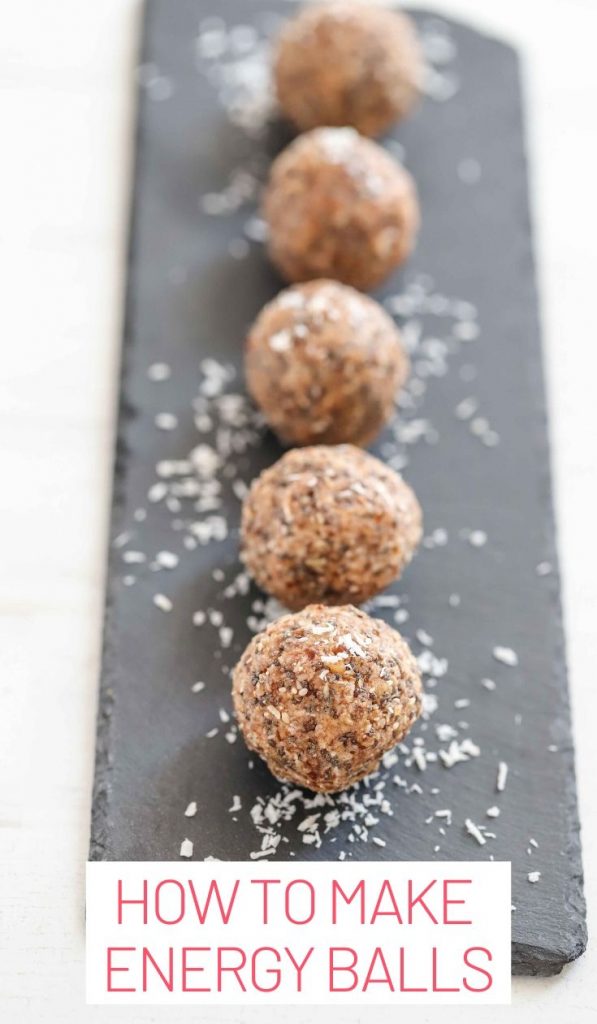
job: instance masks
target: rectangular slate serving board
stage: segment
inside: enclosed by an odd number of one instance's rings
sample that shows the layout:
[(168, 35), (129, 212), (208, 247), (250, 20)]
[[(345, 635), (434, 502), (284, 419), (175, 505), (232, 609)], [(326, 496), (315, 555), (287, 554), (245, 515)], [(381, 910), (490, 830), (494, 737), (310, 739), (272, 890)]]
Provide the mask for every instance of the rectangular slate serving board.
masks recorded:
[[(219, 392), (242, 394), (242, 340), (257, 311), (281, 286), (263, 253), (255, 183), (290, 135), (275, 119), (263, 125), (263, 40), (295, 7), (276, 0), (149, 0), (144, 10), (136, 158), (91, 839), (91, 859), (176, 859), (184, 837), (194, 842), (194, 858), (245, 859), (267, 844), (279, 844), (270, 859), (504, 859), (513, 862), (513, 973), (550, 975), (584, 951), (586, 933), (575, 781), (552, 505), (540, 339), (529, 218), (518, 61), (513, 50), (464, 26), (420, 12), (415, 15), (434, 71), (419, 112), (384, 141), (416, 176), (422, 208), (422, 231), (412, 260), (376, 295), (394, 312), (410, 346), (415, 384), (399, 416), (372, 450), (403, 470), (422, 499), (427, 540), (405, 576), (372, 612), (395, 622), (427, 662), (428, 711), (392, 764), (350, 796), (310, 804), (310, 795), (279, 784), (247, 750), (230, 720), (229, 672), (263, 615), (263, 597), (238, 574), (239, 497), (242, 486), (280, 453), (241, 398), (222, 398)], [(320, 814), (311, 845), (297, 826), (308, 814)], [(495, 660), (495, 647), (516, 651), (515, 667)], [(481, 846), (465, 827), (467, 818), (489, 833)], [(495, 788), (499, 762), (509, 765), (505, 790)], [(148, 367), (168, 363), (169, 379), (156, 381)], [(163, 550), (179, 557), (174, 569), (155, 561)], [(197, 445), (201, 484), (186, 458)], [(173, 602), (167, 613), (153, 603), (157, 593)], [(448, 768), (444, 763), (457, 749), (463, 759)], [(192, 624), (197, 610), (207, 614), (204, 625)], [(183, 814), (191, 800), (198, 804), (195, 817)]]

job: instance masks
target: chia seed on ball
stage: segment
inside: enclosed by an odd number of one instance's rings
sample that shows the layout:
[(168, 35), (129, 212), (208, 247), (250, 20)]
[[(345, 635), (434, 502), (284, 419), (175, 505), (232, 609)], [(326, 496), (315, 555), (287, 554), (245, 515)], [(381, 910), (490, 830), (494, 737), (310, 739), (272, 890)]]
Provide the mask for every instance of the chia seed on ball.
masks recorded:
[(349, 128), (318, 128), (297, 138), (273, 162), (263, 201), (263, 214), (268, 226), (268, 247), (270, 258), (285, 279), (296, 282), (320, 278), (332, 278), (362, 290), (368, 290), (378, 285), (397, 267), (405, 261), (414, 245), (419, 223), (419, 208), (416, 189), (411, 175), (380, 146)]
[(234, 706), (238, 723), (248, 747), (260, 755), (277, 778), (320, 792), (337, 792), (355, 783), (378, 768), (381, 757), (403, 739), (421, 712), (421, 679), (415, 659), (404, 639), (390, 626), (351, 606), (333, 607), (312, 604), (299, 613), (282, 617), (252, 639), (234, 670), (232, 688)]
[(421, 91), (424, 64), (414, 25), (407, 15), (371, 4), (364, 5), (341, 0), (305, 9), (285, 25), (278, 38), (274, 59), (274, 78), (278, 99), (283, 112), (302, 131), (319, 126), (353, 126), (366, 135), (374, 136), (382, 133), (393, 122), (401, 119), (411, 111)]
[(351, 445), (321, 446), (291, 449), (254, 481), (243, 504), (241, 524), (241, 557), (257, 584), (291, 610), (316, 602), (332, 605), (363, 602), (376, 594), (397, 578), (413, 556), (422, 534), (422, 513), (414, 492), (397, 473), (371, 455)]
[(262, 411), (267, 422), (284, 444), (294, 445), (350, 443), (365, 445), (374, 438), (392, 415), (397, 392), (406, 380), (409, 364), (395, 323), (377, 302), (351, 288), (330, 280), (320, 280), (286, 289), (264, 307), (249, 333), (245, 353), (245, 367), (248, 389)]

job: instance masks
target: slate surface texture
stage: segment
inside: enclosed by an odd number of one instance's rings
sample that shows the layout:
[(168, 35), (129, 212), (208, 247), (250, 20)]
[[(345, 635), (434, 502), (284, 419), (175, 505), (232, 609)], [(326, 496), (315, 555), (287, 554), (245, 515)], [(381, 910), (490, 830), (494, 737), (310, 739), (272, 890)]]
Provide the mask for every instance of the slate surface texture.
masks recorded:
[[(426, 687), (434, 702), (392, 764), (350, 799), (309, 809), (309, 796), (281, 786), (249, 755), (230, 722), (229, 670), (250, 638), (249, 618), (262, 613), (257, 590), (223, 594), (238, 572), (239, 487), (280, 454), (275, 441), (250, 420), (248, 441), (242, 425), (230, 428), (236, 450), (219, 464), (215, 513), (166, 478), (156, 474), (156, 463), (184, 459), (197, 444), (226, 445), (200, 416), (211, 416), (223, 373), (226, 391), (242, 392), (242, 345), (246, 329), (260, 308), (280, 287), (261, 245), (254, 184), (290, 134), (277, 122), (259, 131), (263, 39), (294, 6), (272, 0), (148, 0), (144, 18), (122, 375), (90, 855), (92, 859), (177, 859), (183, 837), (193, 840), (195, 858), (246, 859), (266, 842), (250, 808), (283, 805), (291, 810), (272, 825), (277, 858), (336, 859), (341, 851), (353, 859), (511, 859), (513, 876), (513, 973), (551, 975), (582, 952), (586, 939), (579, 832), (550, 476), (540, 334), (530, 229), (518, 59), (513, 50), (462, 25), (419, 12), (415, 15), (435, 70), (420, 111), (383, 142), (403, 159), (417, 180), (423, 213), (419, 244), (407, 267), (378, 292), (406, 331), (416, 380), (393, 425), (372, 450), (404, 469), (425, 510), (427, 542), (387, 601), (372, 610), (399, 626), (425, 660), (428, 648), (438, 660), (427, 665)], [(297, 825), (309, 813), (320, 813), (315, 842), (307, 846)], [(157, 571), (152, 559), (162, 550), (178, 554), (178, 566)], [(149, 380), (148, 366), (164, 362), (172, 368), (169, 380)], [(177, 417), (174, 430), (157, 430), (154, 418), (164, 411)], [(451, 736), (464, 759), (447, 769), (439, 750), (449, 757)], [(490, 834), (481, 846), (464, 825), (468, 818)], [(516, 651), (517, 666), (495, 660), (494, 648)], [(163, 592), (174, 605), (167, 614), (154, 605), (154, 594)], [(373, 801), (374, 825), (363, 823), (362, 798)], [(505, 789), (495, 789), (499, 762), (509, 765)], [(192, 626), (193, 613), (211, 609), (204, 627)], [(428, 758), (423, 772), (411, 754), (416, 744)], [(189, 801), (198, 803), (195, 817), (183, 816)], [(499, 806), (499, 818), (485, 816), (491, 806)], [(208, 392), (193, 409), (198, 387)], [(347, 818), (327, 829), (338, 811)], [(449, 809), (452, 822), (434, 812)]]

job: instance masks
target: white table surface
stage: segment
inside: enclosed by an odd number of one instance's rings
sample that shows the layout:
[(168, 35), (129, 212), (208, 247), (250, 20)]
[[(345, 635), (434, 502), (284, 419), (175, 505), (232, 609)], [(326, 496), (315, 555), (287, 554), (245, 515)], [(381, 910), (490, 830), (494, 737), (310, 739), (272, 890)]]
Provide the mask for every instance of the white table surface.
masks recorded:
[[(2, 270), (0, 389), (0, 640), (0, 1018), (8, 1024), (84, 1024), (88, 1022), (269, 1021), (263, 1010), (101, 1009), (84, 1006), (83, 945), (83, 885), (88, 829), (120, 327), (132, 117), (132, 74), (138, 0), (4, 0), (0, 5), (0, 123), (2, 127), (0, 246)], [(595, 724), (597, 720), (597, 557), (595, 552), (597, 339), (594, 318), (597, 272), (595, 255), (597, 159), (594, 123), (597, 103), (597, 2), (584, 0), (435, 0), (434, 9), (466, 18), (520, 44), (526, 51), (533, 194), (552, 422), (553, 453), (564, 585), (590, 927), (597, 917), (597, 805)], [(597, 1006), (597, 945), (594, 940), (585, 956), (556, 979), (516, 979), (510, 1009), (408, 1010), (408, 1022), (474, 1020), (550, 1024), (562, 1020), (589, 1021)], [(396, 1011), (307, 1011), (276, 1009), (278, 1024), (311, 1020), (394, 1022)]]

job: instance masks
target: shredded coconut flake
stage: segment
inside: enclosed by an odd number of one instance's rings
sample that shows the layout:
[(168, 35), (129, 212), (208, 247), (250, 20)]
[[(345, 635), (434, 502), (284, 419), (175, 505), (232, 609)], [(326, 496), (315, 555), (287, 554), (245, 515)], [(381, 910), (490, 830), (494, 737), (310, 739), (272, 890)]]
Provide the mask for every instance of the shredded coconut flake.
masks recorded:
[(465, 821), (465, 826), (467, 833), (473, 837), (480, 846), (486, 845), (486, 839), (478, 827), (471, 819), (467, 818)]
[(500, 646), (495, 646), (493, 649), (493, 656), (495, 660), (509, 667), (516, 667), (519, 663), (517, 654), (514, 650), (508, 647)]
[(167, 363), (161, 362), (152, 363), (148, 368), (147, 373), (148, 378), (153, 382), (162, 382), (168, 380), (171, 375), (171, 368)]
[(496, 790), (499, 792), (503, 792), (505, 790), (508, 773), (508, 765), (504, 762), (500, 762), (498, 766), (497, 776), (496, 781)]

